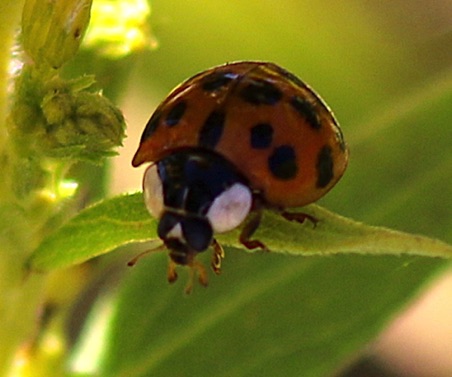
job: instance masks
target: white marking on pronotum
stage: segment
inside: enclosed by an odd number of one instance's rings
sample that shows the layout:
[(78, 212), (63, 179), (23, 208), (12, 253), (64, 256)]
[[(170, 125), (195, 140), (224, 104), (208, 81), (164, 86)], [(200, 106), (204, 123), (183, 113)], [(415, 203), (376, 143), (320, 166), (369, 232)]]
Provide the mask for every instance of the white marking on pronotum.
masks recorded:
[(147, 210), (151, 213), (152, 216), (158, 219), (160, 218), (162, 214), (164, 209), (163, 192), (162, 183), (155, 164), (153, 164), (147, 169), (144, 175), (143, 183), (143, 187), (144, 199)]
[(252, 195), (250, 189), (242, 183), (236, 183), (223, 192), (214, 200), (207, 213), (207, 217), (211, 224), (214, 231), (218, 233), (226, 232), (235, 228), (242, 223), (250, 211), (252, 203)]

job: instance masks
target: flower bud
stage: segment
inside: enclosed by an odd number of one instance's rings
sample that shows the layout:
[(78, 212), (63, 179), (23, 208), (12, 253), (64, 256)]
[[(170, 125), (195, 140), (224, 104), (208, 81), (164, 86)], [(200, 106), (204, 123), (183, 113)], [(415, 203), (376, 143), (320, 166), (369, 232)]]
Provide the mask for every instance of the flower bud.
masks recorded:
[(41, 0), (26, 0), (25, 3), (22, 16), (22, 44), (25, 51), (37, 66), (46, 64), (55, 69), (59, 68), (76, 54), (84, 34), (89, 22), (91, 5), (92, 0), (59, 0), (55, 1)]
[(120, 111), (106, 98), (99, 93), (94, 93), (86, 91), (79, 91), (74, 93), (61, 91), (50, 96), (45, 97), (41, 106), (47, 125), (47, 132), (42, 146), (44, 154), (53, 157), (87, 160), (97, 162), (100, 158), (114, 154), (113, 148), (121, 145), (125, 132), (125, 121)]

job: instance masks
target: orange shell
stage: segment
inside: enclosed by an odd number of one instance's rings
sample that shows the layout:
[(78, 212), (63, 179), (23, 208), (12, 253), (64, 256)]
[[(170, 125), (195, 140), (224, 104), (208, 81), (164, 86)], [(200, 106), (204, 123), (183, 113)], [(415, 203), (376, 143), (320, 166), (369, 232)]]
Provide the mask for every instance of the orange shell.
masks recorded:
[[(138, 166), (145, 162), (157, 162), (178, 148), (199, 147), (199, 136), (208, 116), (217, 110), (225, 114), (224, 127), (220, 140), (211, 149), (231, 161), (249, 181), (251, 188), (259, 193), (269, 205), (280, 207), (290, 207), (306, 205), (317, 200), (333, 187), (343, 174), (348, 163), (348, 150), (344, 141), (341, 130), (331, 111), (315, 92), (295, 76), (272, 63), (260, 62), (238, 62), (212, 68), (194, 76), (175, 88), (156, 110), (146, 127), (138, 149), (132, 161), (133, 166)], [(283, 145), (290, 146), (295, 151), (296, 173), (290, 177), (277, 177), (270, 171), (269, 160), (276, 147)], [(266, 84), (277, 89), (282, 95), (280, 99), (271, 104), (254, 103), (244, 100), (240, 94), (249, 85), (253, 85), (257, 82)], [(271, 147), (255, 149), (250, 144), (251, 129), (257, 124), (270, 124), (273, 130)], [(185, 102), (184, 112), (175, 126), (168, 127), (164, 119), (172, 108), (181, 101)], [(205, 82), (211, 82), (215, 90), (206, 90)], [(293, 105), (294, 97), (299, 101), (301, 109)]]

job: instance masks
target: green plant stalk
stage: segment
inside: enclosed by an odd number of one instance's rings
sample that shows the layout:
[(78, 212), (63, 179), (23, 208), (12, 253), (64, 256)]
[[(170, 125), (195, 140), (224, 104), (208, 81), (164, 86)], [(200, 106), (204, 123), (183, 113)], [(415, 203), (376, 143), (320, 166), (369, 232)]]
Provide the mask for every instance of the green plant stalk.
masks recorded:
[(4, 295), (0, 317), (2, 324), (0, 331), (1, 342), (0, 343), (0, 376), (8, 376), (14, 363), (18, 361), (18, 352), (31, 345), (32, 338), (35, 333), (38, 320), (39, 310), (45, 278), (44, 275), (37, 275), (31, 276), (24, 280), (22, 266), (23, 258), (14, 258), (12, 252), (16, 245), (11, 245), (11, 250), (2, 249), (2, 252), (10, 257), (1, 260), (9, 262), (5, 271), (7, 275), (2, 277), (1, 288)]
[[(43, 0), (28, 0), (24, 3), (8, 1), (0, 5), (0, 19), (2, 26), (0, 37), (4, 47), (0, 54), (0, 110), (0, 179), (2, 183), (0, 187), (0, 291), (3, 295), (0, 305), (0, 376), (34, 375), (33, 365), (46, 365), (45, 353), (39, 353), (39, 330), (40, 310), (47, 300), (46, 289), (53, 275), (27, 274), (24, 268), (27, 257), (62, 220), (67, 206), (62, 205), (64, 199), (71, 195), (60, 189), (60, 185), (69, 166), (75, 161), (84, 160), (99, 162), (102, 158), (113, 154), (111, 149), (120, 145), (124, 132), (124, 120), (121, 113), (100, 93), (87, 90), (93, 84), (93, 78), (88, 76), (70, 80), (63, 80), (59, 74), (61, 66), (76, 54), (89, 20), (91, 0), (70, 0), (62, 2), (50, 2)], [(14, 81), (14, 86), (8, 70), (12, 54), (12, 48), (22, 9), (22, 29), (20, 40), (25, 50), (23, 66)], [(24, 372), (17, 363), (28, 363)]]
[(14, 34), (17, 27), (21, 9), (23, 5), (23, 1), (5, 0), (0, 3), (0, 24), (2, 25), (0, 29), (0, 39), (3, 47), (0, 52), (0, 132), (0, 154), (4, 150), (6, 137), (5, 116), (7, 112), (7, 92), (9, 75), (8, 72), (9, 66), (11, 59), (11, 48), (13, 47), (14, 39)]
[[(3, 189), (0, 193), (1, 219), (0, 246), (0, 290), (2, 297), (0, 301), (0, 348), (0, 376), (7, 376), (16, 353), (28, 335), (33, 334), (40, 298), (40, 294), (43, 284), (44, 277), (37, 275), (29, 279), (24, 279), (23, 265), (24, 259), (31, 250), (31, 246), (26, 221), (22, 214), (17, 212), (15, 207), (11, 205), (7, 186), (8, 178), (8, 171), (2, 162), (1, 176)], [(0, 155), (3, 160), (7, 151), (6, 115), (8, 111), (8, 88), (10, 83), (9, 68), (14, 39), (23, 5), (22, 1), (5, 0), (0, 5), (0, 40), (3, 47), (0, 52)]]

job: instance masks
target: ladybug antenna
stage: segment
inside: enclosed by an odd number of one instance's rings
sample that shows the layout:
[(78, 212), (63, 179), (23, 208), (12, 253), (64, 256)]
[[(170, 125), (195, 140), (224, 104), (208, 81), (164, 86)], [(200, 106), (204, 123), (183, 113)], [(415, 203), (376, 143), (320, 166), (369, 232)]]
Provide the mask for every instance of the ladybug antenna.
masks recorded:
[(150, 253), (162, 251), (166, 249), (166, 246), (163, 244), (160, 245), (154, 248), (145, 250), (137, 255), (126, 264), (130, 267), (133, 267), (138, 261), (140, 259), (144, 256)]

